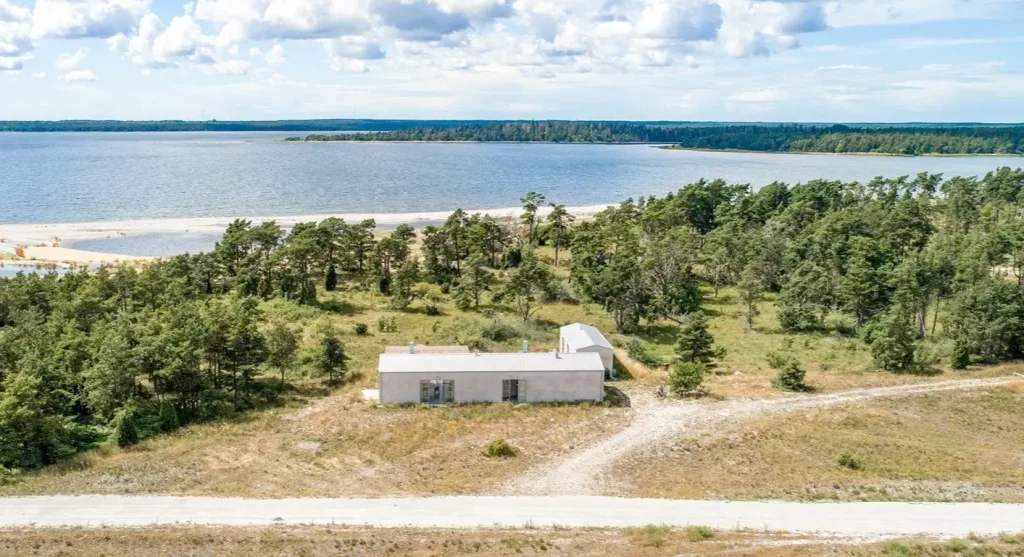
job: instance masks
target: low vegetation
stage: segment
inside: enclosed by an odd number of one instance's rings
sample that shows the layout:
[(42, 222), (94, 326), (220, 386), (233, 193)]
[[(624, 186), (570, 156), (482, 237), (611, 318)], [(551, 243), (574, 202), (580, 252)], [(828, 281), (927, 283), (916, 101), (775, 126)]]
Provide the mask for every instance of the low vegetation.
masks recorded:
[(1019, 382), (1006, 387), (980, 391), (956, 391), (868, 402), (763, 419), (708, 437), (680, 440), (667, 447), (630, 456), (617, 466), (618, 481), (631, 487), (625, 491), (636, 497), (875, 501), (961, 501), (1024, 502), (1024, 469), (1020, 465), (1024, 443), (1024, 388)]
[(1024, 536), (1011, 534), (985, 538), (976, 536), (946, 541), (904, 539), (879, 542), (832, 541), (793, 535), (758, 532), (716, 532), (709, 538), (703, 534), (711, 531), (698, 527), (680, 529), (655, 526), (632, 529), (587, 529), (543, 528), (459, 530), (380, 529), (332, 526), (314, 527), (218, 528), (184, 526), (171, 528), (35, 529), (0, 530), (0, 554), (73, 557), (99, 555), (130, 555), (142, 557), (166, 557), (183, 555), (256, 557), (301, 556), (310, 557), (387, 555), (417, 557), (441, 555), (475, 555), (495, 557), (517, 557), (522, 555), (648, 557), (667, 555), (734, 555), (740, 557), (813, 557), (823, 555), (839, 557), (940, 557), (996, 555), (1020, 555), (1024, 550)]

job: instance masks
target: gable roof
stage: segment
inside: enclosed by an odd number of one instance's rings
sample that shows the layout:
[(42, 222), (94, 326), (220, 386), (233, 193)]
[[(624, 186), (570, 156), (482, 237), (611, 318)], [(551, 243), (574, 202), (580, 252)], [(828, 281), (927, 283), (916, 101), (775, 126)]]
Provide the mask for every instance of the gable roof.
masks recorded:
[(578, 350), (582, 348), (591, 347), (595, 346), (610, 349), (614, 349), (609, 341), (603, 336), (599, 330), (592, 326), (580, 323), (575, 323), (561, 327), (560, 332), (561, 336), (565, 339), (572, 348)]
[(595, 353), (518, 352), (514, 353), (425, 354), (380, 354), (378, 369), (380, 373), (500, 372), (506, 373), (523, 372), (598, 371), (604, 373), (604, 367), (599, 355)]

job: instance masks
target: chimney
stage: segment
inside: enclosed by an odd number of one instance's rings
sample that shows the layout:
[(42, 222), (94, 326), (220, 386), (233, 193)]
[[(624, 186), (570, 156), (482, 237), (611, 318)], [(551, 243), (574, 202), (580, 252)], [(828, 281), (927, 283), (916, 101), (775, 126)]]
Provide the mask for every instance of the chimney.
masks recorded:
[(415, 354), (415, 343), (414, 341), (410, 341), (409, 344), (409, 353), (411, 354)]
[(527, 353), (528, 351), (528, 341), (524, 339), (522, 343), (521, 353)]

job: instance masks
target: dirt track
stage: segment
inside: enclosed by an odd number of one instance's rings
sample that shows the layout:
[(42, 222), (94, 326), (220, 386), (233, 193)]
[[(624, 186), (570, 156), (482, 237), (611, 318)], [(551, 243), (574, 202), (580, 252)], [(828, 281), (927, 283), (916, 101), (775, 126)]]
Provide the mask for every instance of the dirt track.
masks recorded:
[(615, 461), (635, 451), (684, 436), (689, 437), (721, 433), (745, 421), (785, 412), (836, 405), (881, 398), (996, 386), (1021, 379), (1017, 376), (988, 379), (974, 379), (854, 390), (822, 395), (795, 395), (785, 398), (766, 400), (739, 399), (722, 402), (680, 402), (641, 396), (633, 398), (636, 415), (631, 425), (618, 433), (565, 458), (552, 462), (545, 462), (499, 487), (498, 492), (505, 495), (594, 495), (604, 493), (609, 485), (608, 473)]

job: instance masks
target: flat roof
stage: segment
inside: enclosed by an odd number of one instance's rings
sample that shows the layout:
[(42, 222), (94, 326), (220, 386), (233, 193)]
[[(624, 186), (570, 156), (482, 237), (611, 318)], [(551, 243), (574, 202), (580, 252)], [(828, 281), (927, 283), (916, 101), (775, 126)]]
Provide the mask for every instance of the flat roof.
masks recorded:
[(604, 372), (604, 367), (599, 354), (594, 353), (517, 352), (513, 353), (426, 354), (384, 354), (380, 356), (378, 369), (380, 373), (500, 372), (538, 372), (587, 371)]
[[(429, 345), (413, 344), (414, 354), (438, 354), (461, 353), (469, 353), (469, 347), (462, 345)], [(410, 354), (409, 345), (403, 346), (389, 346), (385, 347), (384, 354)]]
[(593, 346), (614, 349), (610, 343), (596, 327), (580, 323), (575, 323), (561, 327), (560, 332), (563, 338), (565, 338), (572, 347), (576, 349)]

